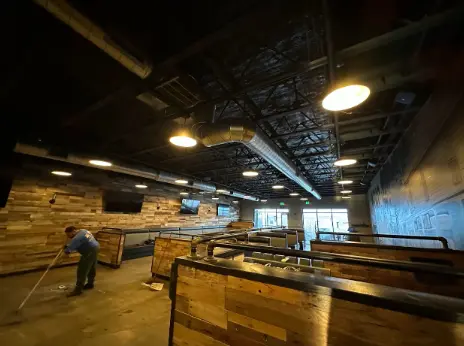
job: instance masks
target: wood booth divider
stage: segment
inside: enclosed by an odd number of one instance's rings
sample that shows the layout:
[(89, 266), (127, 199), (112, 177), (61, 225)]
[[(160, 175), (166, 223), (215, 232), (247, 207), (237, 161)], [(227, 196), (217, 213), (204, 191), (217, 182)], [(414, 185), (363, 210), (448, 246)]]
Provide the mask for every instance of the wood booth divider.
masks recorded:
[(217, 258), (213, 261), (198, 260), (182, 257), (175, 260), (172, 270), (170, 296), (172, 300), (169, 345), (276, 345), (341, 346), (360, 345), (371, 346), (440, 345), (455, 346), (464, 344), (464, 301), (459, 299), (421, 293), (378, 285), (284, 270)]

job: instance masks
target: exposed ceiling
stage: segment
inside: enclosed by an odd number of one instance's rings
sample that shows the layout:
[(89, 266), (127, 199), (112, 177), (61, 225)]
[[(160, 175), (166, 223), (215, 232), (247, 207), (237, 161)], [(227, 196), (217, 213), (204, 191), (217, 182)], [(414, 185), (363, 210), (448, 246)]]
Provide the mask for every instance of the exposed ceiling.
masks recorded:
[[(218, 122), (247, 120), (255, 123), (296, 165), (322, 196), (337, 195), (342, 187), (336, 183), (341, 177), (355, 181), (349, 188), (355, 193), (366, 193), (371, 180), (390, 154), (413, 118), (418, 115), (436, 83), (445, 82), (457, 73), (454, 69), (462, 59), (463, 13), (458, 1), (329, 1), (325, 11), (322, 1), (173, 1), (159, 3), (147, 0), (122, 3), (107, 0), (89, 1), (74, 0), (68, 3), (98, 25), (115, 43), (140, 61), (153, 66), (149, 78), (141, 79), (33, 1), (15, 2), (9, 5), (6, 26), (12, 34), (5, 43), (10, 53), (3, 67), (1, 86), (2, 109), (7, 119), (8, 138), (65, 152), (80, 152), (121, 162), (141, 164), (185, 175), (264, 198), (287, 196), (291, 189), (307, 196), (304, 190), (246, 147), (236, 143), (210, 148), (199, 145), (190, 149), (181, 149), (168, 144), (169, 135), (178, 124), (191, 125), (199, 121)], [(324, 110), (320, 102), (331, 86), (348, 81), (360, 81), (372, 88), (372, 94), (365, 103), (348, 111), (337, 113), (337, 125), (333, 113)], [(339, 146), (341, 155), (357, 158), (357, 164), (341, 170), (333, 166)], [(257, 178), (244, 178), (241, 172), (251, 168), (261, 172)], [(270, 187), (280, 182), (288, 188), (277, 192)]]

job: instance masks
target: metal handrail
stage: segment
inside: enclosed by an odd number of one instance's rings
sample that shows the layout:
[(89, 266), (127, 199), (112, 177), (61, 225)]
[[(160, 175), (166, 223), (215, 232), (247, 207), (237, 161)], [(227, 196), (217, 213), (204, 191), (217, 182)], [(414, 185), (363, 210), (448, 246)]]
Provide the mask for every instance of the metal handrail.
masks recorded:
[(321, 234), (330, 235), (350, 235), (364, 237), (388, 238), (399, 239), (405, 239), (428, 240), (435, 240), (441, 242), (444, 249), (449, 249), (448, 242), (446, 238), (442, 237), (426, 236), (404, 235), (400, 235), (378, 234), (370, 234), (360, 233), (352, 232), (354, 233), (344, 232), (336, 232), (316, 231), (316, 240), (321, 240), (320, 237)]
[(310, 251), (296, 250), (266, 246), (259, 246), (233, 243), (220, 243), (216, 241), (209, 241), (207, 248), (207, 260), (214, 260), (214, 249), (218, 247), (246, 251), (254, 251), (287, 256), (327, 261), (346, 264), (368, 266), (402, 271), (437, 274), (457, 277), (464, 280), (464, 272), (458, 271), (452, 268), (441, 265), (383, 259), (372, 258), (359, 256)]

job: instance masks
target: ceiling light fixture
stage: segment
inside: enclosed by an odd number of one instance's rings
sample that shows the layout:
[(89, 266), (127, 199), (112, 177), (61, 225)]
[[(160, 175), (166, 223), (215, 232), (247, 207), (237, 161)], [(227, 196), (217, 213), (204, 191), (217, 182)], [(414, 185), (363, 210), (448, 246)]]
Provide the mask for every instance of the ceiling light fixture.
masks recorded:
[(307, 201), (308, 199), (309, 198), (303, 197), (299, 199), (302, 201)]
[(135, 187), (137, 188), (144, 189), (148, 187), (147, 185), (141, 184), (136, 184)]
[(93, 165), (104, 167), (108, 167), (112, 166), (112, 163), (107, 161), (99, 160), (89, 160), (89, 163)]
[(255, 171), (245, 171), (241, 174), (243, 174), (243, 176), (250, 177), (254, 177), (258, 176), (259, 173)]
[(240, 202), (238, 200), (234, 200), (234, 201), (232, 202), (236, 204)]
[(334, 162), (334, 165), (339, 167), (352, 165), (356, 163), (357, 163), (357, 161), (356, 159), (344, 158), (340, 158)]
[(196, 145), (197, 144), (197, 140), (196, 140), (191, 132), (188, 128), (181, 128), (173, 133), (173, 134), (169, 139), (169, 141), (173, 144), (177, 146), (184, 147), (192, 147)]
[(275, 185), (271, 187), (274, 189), (282, 189), (285, 187), (282, 185)]
[(345, 199), (351, 199), (351, 197), (349, 196), (343, 196), (340, 198)]
[(60, 176), (64, 176), (68, 177), (72, 175), (72, 173), (64, 171), (52, 171), (51, 174), (52, 174)]
[(340, 192), (340, 193), (345, 194), (353, 193), (352, 192), (352, 190), (343, 190), (341, 191)]
[(175, 180), (175, 183), (180, 184), (186, 184), (189, 182), (186, 180), (182, 179), (179, 179)]
[(212, 197), (212, 200), (219, 200), (219, 197)]
[(293, 196), (297, 196), (300, 194), (296, 192), (293, 192), (288, 195)]
[(340, 111), (349, 109), (354, 107), (362, 103), (368, 98), (370, 94), (370, 90), (367, 86), (361, 85), (351, 85), (342, 87), (335, 90), (325, 97), (322, 103), (323, 108), (330, 111)]
[(183, 191), (179, 193), (181, 194), (179, 195), (189, 195), (189, 192)]
[(229, 191), (227, 191), (229, 190), (219, 189), (215, 191), (218, 193), (229, 193)]
[(261, 202), (265, 203), (266, 201), (267, 203), (267, 199), (261, 199)]
[(341, 180), (336, 183), (343, 185), (344, 184), (351, 184), (354, 182), (351, 180)]

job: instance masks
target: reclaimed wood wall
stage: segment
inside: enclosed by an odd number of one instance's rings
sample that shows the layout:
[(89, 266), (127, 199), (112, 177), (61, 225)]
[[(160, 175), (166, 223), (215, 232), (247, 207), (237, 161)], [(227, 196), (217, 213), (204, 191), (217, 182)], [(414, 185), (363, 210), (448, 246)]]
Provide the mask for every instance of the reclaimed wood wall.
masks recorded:
[[(216, 203), (205, 197), (194, 197), (201, 200), (199, 215), (179, 215), (180, 206), (179, 189), (165, 184), (150, 184), (150, 188), (143, 191), (145, 195), (142, 211), (136, 214), (105, 213), (102, 209), (102, 196), (104, 187), (95, 183), (88, 183), (71, 179), (62, 179), (51, 176), (32, 177), (25, 175), (15, 179), (5, 208), (0, 208), (0, 274), (19, 272), (39, 268), (48, 265), (65, 242), (64, 227), (71, 225), (87, 229), (95, 233), (103, 227), (132, 228), (159, 227), (179, 227), (209, 225), (224, 226), (238, 219), (239, 207), (235, 205), (231, 206), (231, 215), (227, 217), (217, 217)], [(49, 200), (56, 194), (56, 204), (50, 204)], [(78, 257), (73, 256), (66, 261), (75, 262)]]
[[(435, 92), (414, 120), (392, 155), (372, 181), (369, 194), (373, 227), (377, 233), (440, 236), (447, 238), (451, 248), (464, 250), (464, 98), (462, 88)], [(387, 244), (409, 246), (427, 246), (428, 242), (419, 240), (383, 239), (378, 242)]]
[(272, 345), (319, 346), (324, 345), (339, 346), (362, 345), (369, 346), (456, 345), (464, 344), (464, 324), (439, 321), (373, 306), (332, 297), (326, 294), (324, 290), (306, 292), (240, 278), (230, 275), (222, 275), (180, 265), (178, 269), (173, 324), (173, 345), (183, 346), (216, 345), (245, 345), (249, 346)]
[[(323, 267), (330, 270), (330, 275), (335, 277), (366, 282), (401, 288), (462, 298), (464, 298), (464, 280), (451, 280), (444, 276), (414, 274), (409, 272), (356, 265), (336, 263), (328, 261), (321, 262)], [(464, 252), (460, 251), (433, 249), (417, 249), (397, 248), (380, 245), (363, 244), (358, 246), (355, 244), (338, 244), (330, 242), (315, 241), (311, 241), (311, 247), (312, 251), (317, 251), (385, 259), (404, 261), (421, 261), (433, 260), (446, 262), (453, 267), (464, 271)]]

